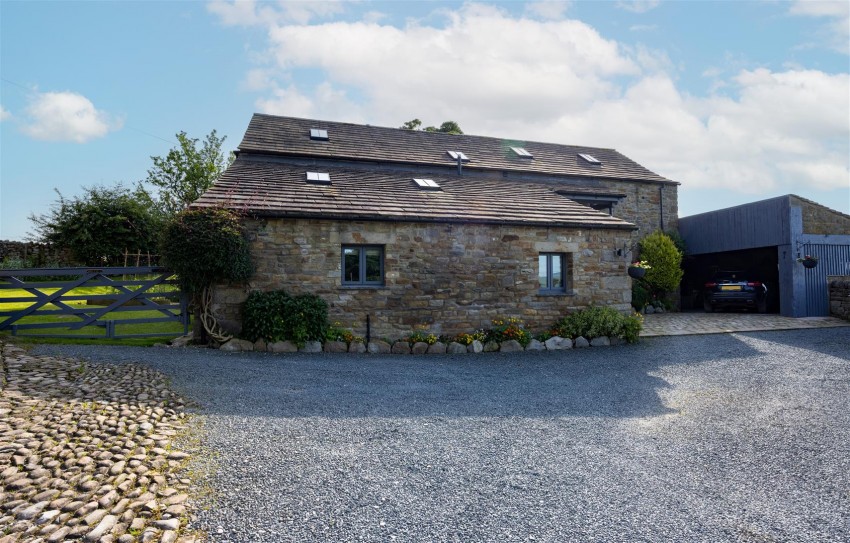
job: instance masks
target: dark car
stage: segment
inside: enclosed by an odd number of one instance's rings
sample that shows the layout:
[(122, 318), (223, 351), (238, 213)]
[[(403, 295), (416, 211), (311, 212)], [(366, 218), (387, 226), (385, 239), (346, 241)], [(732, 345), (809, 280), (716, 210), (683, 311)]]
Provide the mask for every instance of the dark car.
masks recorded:
[(703, 297), (705, 312), (711, 312), (723, 308), (739, 308), (752, 309), (762, 313), (767, 312), (767, 286), (761, 281), (755, 279), (745, 272), (741, 271), (718, 271), (713, 276), (711, 280), (705, 284)]

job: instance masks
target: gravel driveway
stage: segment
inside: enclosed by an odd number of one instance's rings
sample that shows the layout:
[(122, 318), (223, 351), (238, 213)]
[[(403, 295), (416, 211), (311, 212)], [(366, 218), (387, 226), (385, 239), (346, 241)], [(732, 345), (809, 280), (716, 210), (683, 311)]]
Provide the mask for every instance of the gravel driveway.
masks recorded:
[(420, 357), (396, 356), (230, 354), (198, 349), (177, 350), (43, 345), (36, 350), (108, 361), (142, 361), (172, 376), (174, 386), (203, 406), (208, 434), (206, 446), (216, 453), (219, 471), (212, 481), (217, 505), (200, 512), (195, 526), (207, 531), (215, 542), (346, 541), (658, 541), (733, 541), (764, 542), (850, 541), (850, 329), (829, 329), (645, 339), (638, 345), (562, 352)]

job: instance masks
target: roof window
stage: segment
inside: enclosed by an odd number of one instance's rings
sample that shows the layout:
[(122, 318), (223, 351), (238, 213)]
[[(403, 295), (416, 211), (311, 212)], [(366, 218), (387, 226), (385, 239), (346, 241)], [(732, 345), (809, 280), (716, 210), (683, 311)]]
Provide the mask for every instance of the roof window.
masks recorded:
[(593, 156), (589, 154), (583, 153), (579, 153), (578, 156), (586, 162), (593, 165), (597, 165), (601, 166), (602, 162)]
[(463, 162), (469, 162), (469, 159), (463, 152), (459, 151), (447, 151), (447, 153), (452, 159), (456, 161), (459, 159)]
[(331, 185), (331, 181), (330, 177), (328, 173), (320, 172), (306, 172), (306, 179), (307, 183), (311, 184), (326, 185)]
[(428, 179), (414, 178), (413, 180), (416, 185), (421, 189), (426, 190), (441, 190), (441, 188), (434, 180)]
[(329, 139), (327, 130), (322, 129), (310, 128), (310, 139), (313, 140), (326, 141)]
[(519, 157), (526, 158), (533, 158), (533, 155), (524, 148), (520, 147), (511, 147), (511, 148)]

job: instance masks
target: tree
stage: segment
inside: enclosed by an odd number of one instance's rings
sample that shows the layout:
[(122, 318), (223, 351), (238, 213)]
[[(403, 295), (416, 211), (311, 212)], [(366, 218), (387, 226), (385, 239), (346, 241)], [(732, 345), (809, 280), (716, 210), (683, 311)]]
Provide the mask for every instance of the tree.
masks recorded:
[(227, 341), (231, 336), (220, 329), (212, 312), (212, 289), (216, 283), (246, 281), (252, 273), (249, 247), (243, 231), (239, 216), (234, 212), (221, 208), (193, 208), (177, 213), (166, 222), (160, 245), (160, 252), (166, 265), (177, 274), (180, 287), (191, 296), (195, 312), (196, 337), (205, 338), (204, 331), (219, 342)]
[(668, 235), (659, 230), (649, 235), (640, 241), (640, 259), (647, 261), (650, 266), (642, 280), (649, 288), (651, 294), (655, 297), (663, 296), (665, 293), (677, 290), (681, 281), (683, 273), (681, 266), (682, 254)]
[(105, 264), (118, 264), (126, 250), (156, 253), (158, 237), (162, 222), (147, 194), (142, 191), (131, 191), (120, 184), (114, 187), (84, 187), (84, 195), (70, 199), (66, 198), (57, 190), (59, 200), (53, 204), (47, 213), (40, 215), (31, 214), (29, 218), (35, 225), (35, 238), (70, 250), (74, 259), (82, 265), (101, 266)]
[[(421, 129), (422, 130), (428, 132), (438, 132), (451, 134), (462, 135), (463, 132), (458, 124), (454, 121), (446, 121), (441, 124), (439, 128), (430, 126)], [(421, 124), (423, 123), (417, 118), (406, 122), (399, 128), (411, 130), (420, 130)]]
[(204, 140), (200, 150), (198, 146), (199, 139), (189, 137), (182, 131), (175, 135), (178, 140), (178, 147), (172, 148), (165, 157), (151, 157), (154, 165), (148, 172), (147, 182), (158, 189), (156, 197), (157, 203), (162, 212), (170, 216), (184, 209), (195, 200), (218, 179), (234, 159), (233, 153), (225, 155), (221, 149), (226, 137), (219, 138), (214, 129)]

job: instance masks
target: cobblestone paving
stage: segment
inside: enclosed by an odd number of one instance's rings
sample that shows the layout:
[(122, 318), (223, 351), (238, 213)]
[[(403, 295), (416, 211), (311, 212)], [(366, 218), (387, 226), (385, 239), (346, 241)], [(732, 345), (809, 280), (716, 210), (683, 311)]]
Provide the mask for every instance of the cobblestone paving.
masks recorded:
[(643, 337), (723, 333), (736, 332), (784, 330), (841, 327), (850, 327), (850, 322), (831, 317), (816, 317), (796, 318), (786, 317), (774, 314), (732, 313), (695, 313), (668, 313), (645, 315), (644, 326), (640, 335)]
[(173, 438), (187, 426), (181, 399), (169, 389), (163, 374), (135, 365), (104, 365), (44, 356), (31, 356), (18, 347), (0, 343), (2, 370), (0, 385), (0, 543), (49, 543), (70, 540), (105, 543), (159, 542), (164, 543), (190, 543), (196, 538), (180, 533), (188, 518), (190, 481), (177, 475), (189, 455), (173, 447)]

